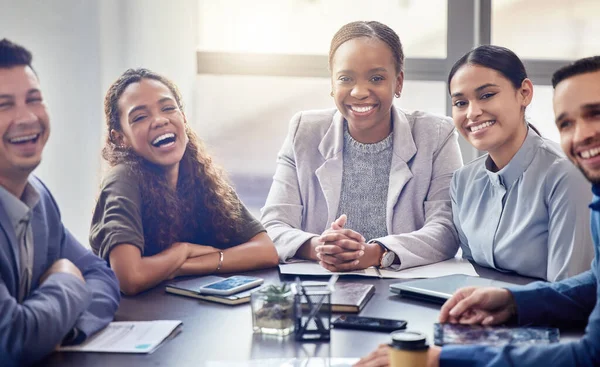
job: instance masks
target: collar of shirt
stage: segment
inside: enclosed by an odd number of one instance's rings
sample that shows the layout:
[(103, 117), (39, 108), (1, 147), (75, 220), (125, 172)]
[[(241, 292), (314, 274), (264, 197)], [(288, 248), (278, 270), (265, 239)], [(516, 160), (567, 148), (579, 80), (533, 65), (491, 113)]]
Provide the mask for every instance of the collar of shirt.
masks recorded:
[(543, 141), (541, 137), (531, 129), (529, 127), (526, 138), (522, 145), (507, 165), (498, 172), (493, 172), (489, 169), (494, 166), (490, 156), (487, 157), (484, 162), (486, 168), (486, 172), (493, 185), (502, 186), (509, 189), (519, 177), (521, 177), (524, 172), (532, 162), (538, 147), (542, 145)]
[(589, 205), (590, 208), (595, 211), (600, 211), (600, 184), (593, 184), (592, 187), (592, 191), (594, 195), (592, 201)]
[(21, 199), (16, 197), (5, 189), (4, 187), (0, 186), (0, 201), (4, 206), (14, 228), (16, 229), (19, 224), (23, 219), (28, 220), (29, 213), (37, 204), (40, 198), (39, 194), (35, 188), (28, 182), (22, 195)]

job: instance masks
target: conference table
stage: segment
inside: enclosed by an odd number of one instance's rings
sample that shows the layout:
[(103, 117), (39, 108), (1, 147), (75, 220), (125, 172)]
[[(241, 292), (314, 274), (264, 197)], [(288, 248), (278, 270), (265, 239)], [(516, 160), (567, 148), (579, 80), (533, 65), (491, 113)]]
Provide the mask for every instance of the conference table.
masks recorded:
[[(183, 330), (151, 354), (66, 353), (54, 353), (41, 362), (41, 366), (222, 366), (242, 361), (289, 358), (358, 358), (366, 355), (380, 344), (390, 342), (389, 333), (332, 329), (330, 342), (295, 342), (293, 335), (282, 337), (254, 334), (252, 328), (252, 318), (250, 304), (231, 306), (166, 293), (164, 283), (135, 297), (124, 296), (115, 317), (115, 321), (182, 320)], [(433, 324), (437, 321), (440, 305), (400, 297), (389, 292), (389, 285), (403, 281), (398, 279), (382, 279), (357, 276), (342, 276), (338, 282), (355, 282), (375, 285), (375, 293), (359, 315), (407, 320), (407, 330), (415, 330), (427, 334), (430, 344), (433, 340)], [(530, 283), (532, 279), (502, 273), (475, 265), (476, 272), (482, 277), (518, 284)], [(265, 283), (277, 283), (295, 280), (288, 276), (279, 275), (278, 268), (243, 273), (249, 275), (264, 278)], [(575, 340), (583, 334), (583, 330), (561, 331), (561, 342)], [(304, 281), (315, 277), (302, 277)]]

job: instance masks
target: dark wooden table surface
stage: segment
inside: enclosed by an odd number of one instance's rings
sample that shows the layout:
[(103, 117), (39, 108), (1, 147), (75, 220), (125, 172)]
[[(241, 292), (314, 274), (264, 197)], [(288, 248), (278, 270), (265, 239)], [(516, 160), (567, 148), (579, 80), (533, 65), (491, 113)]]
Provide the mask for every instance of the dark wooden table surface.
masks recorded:
[[(330, 343), (296, 343), (292, 336), (281, 338), (253, 334), (250, 304), (234, 306), (223, 305), (165, 293), (164, 284), (134, 297), (123, 297), (115, 321), (174, 320), (183, 320), (183, 331), (167, 342), (152, 354), (138, 355), (97, 353), (54, 353), (39, 364), (43, 366), (202, 366), (208, 361), (240, 361), (252, 359), (282, 358), (335, 357), (340, 358), (361, 357), (369, 353), (379, 344), (389, 342), (389, 333), (348, 330), (332, 330)], [(366, 316), (401, 319), (408, 321), (408, 330), (417, 330), (427, 334), (432, 343), (433, 324), (436, 320), (441, 306), (396, 296), (389, 292), (389, 285), (401, 281), (397, 279), (381, 279), (352, 276), (342, 276), (338, 282), (354, 282), (375, 284), (376, 292), (359, 315)], [(528, 283), (530, 279), (503, 274), (486, 268), (476, 267), (479, 274), (484, 277), (521, 284)], [(267, 284), (294, 280), (280, 275), (277, 269), (270, 269), (245, 273), (263, 278)], [(583, 330), (562, 335), (561, 341), (572, 340), (582, 335)]]

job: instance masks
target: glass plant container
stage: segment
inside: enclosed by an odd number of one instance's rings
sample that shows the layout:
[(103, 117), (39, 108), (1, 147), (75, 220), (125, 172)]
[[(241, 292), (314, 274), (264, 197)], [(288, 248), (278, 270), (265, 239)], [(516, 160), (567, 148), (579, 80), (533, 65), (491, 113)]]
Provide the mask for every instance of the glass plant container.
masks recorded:
[(269, 334), (273, 335), (284, 336), (288, 335), (294, 331), (294, 295), (289, 285), (285, 283), (280, 285), (272, 285), (264, 286), (251, 294), (251, 304), (253, 319), (253, 329), (255, 333)]

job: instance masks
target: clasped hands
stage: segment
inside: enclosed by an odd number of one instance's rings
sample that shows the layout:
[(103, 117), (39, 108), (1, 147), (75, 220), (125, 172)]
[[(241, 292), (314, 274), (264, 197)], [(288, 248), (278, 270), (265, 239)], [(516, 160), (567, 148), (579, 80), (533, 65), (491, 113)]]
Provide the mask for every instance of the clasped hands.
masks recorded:
[(323, 268), (333, 272), (348, 271), (366, 268), (378, 264), (383, 251), (379, 245), (365, 243), (366, 239), (359, 233), (350, 229), (344, 228), (347, 220), (347, 215), (343, 214), (333, 222), (330, 228), (324, 231), (321, 236), (312, 238), (316, 259)]

